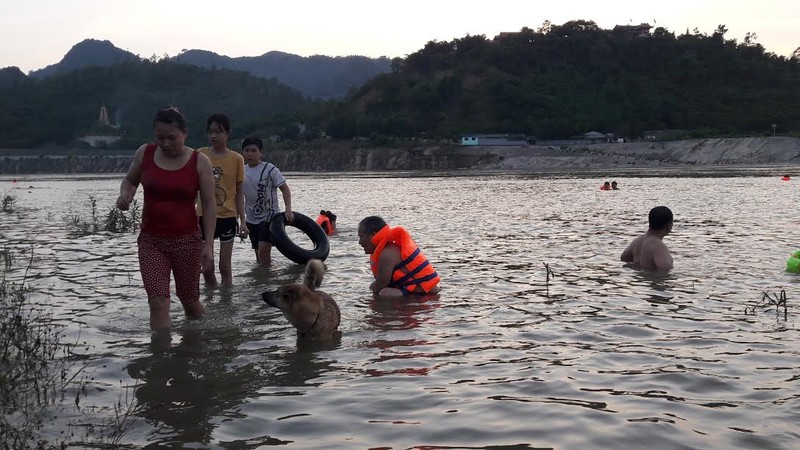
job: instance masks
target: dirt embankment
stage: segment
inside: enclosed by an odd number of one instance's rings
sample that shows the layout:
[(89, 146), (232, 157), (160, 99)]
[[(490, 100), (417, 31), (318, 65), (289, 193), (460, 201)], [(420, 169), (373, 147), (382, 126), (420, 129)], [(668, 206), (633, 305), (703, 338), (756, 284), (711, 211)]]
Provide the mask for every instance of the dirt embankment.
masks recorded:
[(567, 167), (594, 168), (636, 166), (652, 167), (665, 166), (772, 165), (785, 165), (800, 164), (800, 139), (791, 137), (762, 137), (758, 138), (721, 138), (663, 142), (645, 142), (602, 144), (562, 147), (544, 147), (540, 146), (518, 147), (485, 147), (483, 150), (502, 157), (499, 161), (486, 169), (529, 170), (537, 168), (552, 168)]

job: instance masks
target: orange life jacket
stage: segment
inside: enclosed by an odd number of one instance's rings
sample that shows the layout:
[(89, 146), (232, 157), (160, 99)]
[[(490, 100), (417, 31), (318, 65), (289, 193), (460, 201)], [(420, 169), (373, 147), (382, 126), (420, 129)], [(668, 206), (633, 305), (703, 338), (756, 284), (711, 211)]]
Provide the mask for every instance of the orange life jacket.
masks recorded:
[(329, 236), (333, 234), (334, 230), (333, 226), (329, 218), (325, 214), (320, 214), (316, 219), (317, 224), (319, 224), (325, 232)]
[(602, 185), (600, 188), (600, 190), (611, 190), (611, 187), (609, 186)]
[(373, 274), (377, 278), (378, 263), (380, 256), (387, 244), (391, 243), (399, 246), (402, 260), (393, 270), (389, 287), (398, 288), (404, 295), (428, 293), (439, 283), (440, 279), (436, 271), (404, 228), (400, 227), (390, 227), (386, 225), (373, 236), (372, 243), (376, 245), (375, 251), (370, 255), (370, 263)]
[(790, 181), (790, 177), (788, 176), (784, 176), (780, 179), (783, 181)]

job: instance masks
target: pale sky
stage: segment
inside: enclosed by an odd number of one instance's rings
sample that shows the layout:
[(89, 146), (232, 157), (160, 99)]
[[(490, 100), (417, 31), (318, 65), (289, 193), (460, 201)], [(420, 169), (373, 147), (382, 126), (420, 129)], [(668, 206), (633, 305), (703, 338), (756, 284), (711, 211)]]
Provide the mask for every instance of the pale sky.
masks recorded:
[(332, 56), (352, 55), (402, 57), (415, 52), (432, 40), (447, 41), (468, 35), (485, 35), (488, 39), (503, 31), (518, 31), (524, 27), (536, 29), (546, 20), (559, 25), (570, 20), (592, 20), (602, 28), (610, 29), (617, 25), (646, 23), (664, 27), (677, 34), (694, 29), (709, 35), (722, 23), (729, 30), (725, 37), (741, 42), (747, 32), (756, 33), (757, 41), (769, 52), (788, 57), (800, 44), (800, 0), (490, 0), (407, 0), (392, 2), (357, 0), (166, 0), (5, 0), (0, 10), (0, 67), (16, 66), (26, 73), (58, 62), (73, 45), (88, 38), (110, 41), (116, 46), (143, 57), (179, 54), (182, 49), (201, 49), (232, 57), (261, 55), (274, 50), (305, 56), (317, 54)]

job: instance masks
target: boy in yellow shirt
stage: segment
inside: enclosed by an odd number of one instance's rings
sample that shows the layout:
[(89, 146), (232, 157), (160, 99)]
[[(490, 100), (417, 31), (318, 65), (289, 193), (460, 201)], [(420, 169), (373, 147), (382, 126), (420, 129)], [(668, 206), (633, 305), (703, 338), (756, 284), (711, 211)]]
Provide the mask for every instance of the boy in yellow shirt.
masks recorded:
[[(232, 255), (234, 239), (239, 232), (244, 233), (248, 232), (245, 220), (245, 206), (242, 185), (244, 178), (244, 159), (240, 154), (227, 148), (227, 142), (231, 135), (231, 127), (230, 120), (225, 114), (213, 114), (207, 120), (207, 134), (211, 146), (197, 149), (211, 160), (215, 182), (216, 214), (217, 219), (214, 239), (220, 239), (219, 268), (223, 285), (228, 286), (232, 285)], [(205, 282), (210, 285), (217, 285), (213, 261), (203, 273)], [(202, 208), (198, 203), (198, 213), (202, 230)]]

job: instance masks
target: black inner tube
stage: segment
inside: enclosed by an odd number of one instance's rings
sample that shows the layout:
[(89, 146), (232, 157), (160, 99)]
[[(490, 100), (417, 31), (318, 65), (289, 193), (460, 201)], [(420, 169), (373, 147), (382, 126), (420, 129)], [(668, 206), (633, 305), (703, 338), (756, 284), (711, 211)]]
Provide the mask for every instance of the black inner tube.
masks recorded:
[[(311, 259), (325, 260), (328, 256), (329, 252), (329, 241), (327, 236), (323, 229), (311, 218), (295, 211), (293, 223), (287, 224), (283, 213), (276, 215), (270, 222), (270, 231), (274, 245), (285, 257), (298, 264), (305, 264)], [(296, 228), (308, 236), (314, 245), (314, 249), (306, 249), (298, 245), (290, 239), (286, 232), (286, 226), (291, 226)]]

